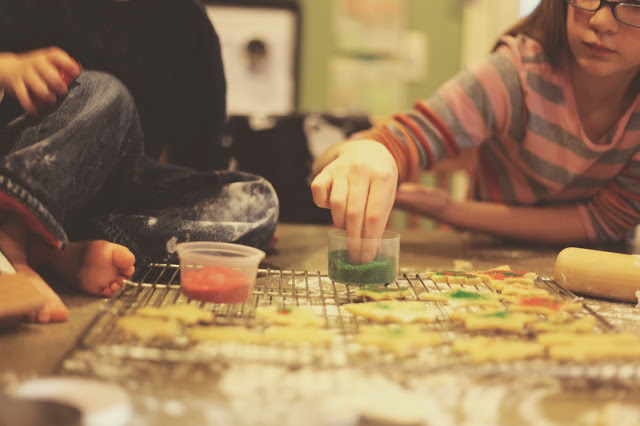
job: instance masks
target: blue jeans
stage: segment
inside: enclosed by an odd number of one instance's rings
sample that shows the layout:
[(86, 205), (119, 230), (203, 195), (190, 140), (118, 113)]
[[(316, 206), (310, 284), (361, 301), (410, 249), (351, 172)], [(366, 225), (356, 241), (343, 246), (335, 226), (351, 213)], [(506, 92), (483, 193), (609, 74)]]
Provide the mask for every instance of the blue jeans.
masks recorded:
[(242, 172), (228, 171), (197, 172), (180, 166), (161, 164), (144, 155), (143, 136), (134, 101), (126, 87), (114, 77), (102, 72), (84, 71), (70, 88), (68, 95), (39, 119), (22, 115), (0, 128), (0, 209), (20, 213), (32, 231), (41, 238), (37, 240), (49, 249), (62, 249), (70, 240), (105, 239), (128, 247), (136, 256), (138, 265), (154, 262), (173, 262), (177, 260), (175, 245), (180, 242), (202, 240), (233, 242), (265, 249), (273, 236), (278, 217), (278, 199), (272, 186), (261, 177)]

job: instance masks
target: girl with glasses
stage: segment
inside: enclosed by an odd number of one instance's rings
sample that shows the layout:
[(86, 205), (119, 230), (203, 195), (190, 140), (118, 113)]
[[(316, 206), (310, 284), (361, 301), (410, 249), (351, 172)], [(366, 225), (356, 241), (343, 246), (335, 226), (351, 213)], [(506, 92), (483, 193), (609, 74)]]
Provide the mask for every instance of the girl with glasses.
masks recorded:
[[(317, 205), (331, 209), (334, 223), (352, 236), (377, 237), (382, 233), (394, 202), (395, 206), (436, 219), (457, 228), (486, 232), (511, 239), (554, 244), (596, 244), (621, 240), (640, 220), (640, 3), (636, 1), (618, 2), (594, 0), (542, 0), (536, 9), (506, 32), (485, 60), (466, 69), (441, 87), (431, 98), (417, 101), (412, 111), (394, 116), (382, 125), (360, 133), (328, 150), (314, 164), (313, 198)], [(466, 165), (472, 180), (470, 200), (456, 201), (442, 190), (414, 185), (420, 170), (433, 170), (450, 165)]]

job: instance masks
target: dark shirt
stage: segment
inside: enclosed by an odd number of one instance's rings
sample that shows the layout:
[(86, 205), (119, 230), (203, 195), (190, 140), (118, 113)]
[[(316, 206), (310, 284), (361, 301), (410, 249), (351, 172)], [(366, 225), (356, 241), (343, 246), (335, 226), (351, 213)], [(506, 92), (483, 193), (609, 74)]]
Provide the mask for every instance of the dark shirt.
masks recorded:
[(123, 3), (110, 0), (0, 0), (0, 51), (22, 52), (42, 47), (57, 46), (65, 50), (86, 69), (106, 71), (116, 76), (129, 88), (136, 102), (145, 136), (145, 151), (150, 157), (158, 158), (166, 145), (170, 161), (199, 170), (227, 168), (230, 155), (223, 146), (222, 139), (226, 115), (226, 85), (218, 37), (201, 3), (197, 0), (131, 0)]

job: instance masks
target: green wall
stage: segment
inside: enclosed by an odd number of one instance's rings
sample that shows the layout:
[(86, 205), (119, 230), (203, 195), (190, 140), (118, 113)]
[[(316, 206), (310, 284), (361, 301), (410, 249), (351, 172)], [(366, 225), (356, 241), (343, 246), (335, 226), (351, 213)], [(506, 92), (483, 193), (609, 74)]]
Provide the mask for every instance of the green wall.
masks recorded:
[[(428, 36), (426, 81), (408, 84), (407, 108), (411, 107), (415, 99), (428, 97), (440, 85), (459, 70), (459, 58), (461, 35), (462, 0), (409, 0), (409, 29), (422, 31)], [(326, 112), (330, 110), (329, 89), (329, 65), (333, 55), (337, 52), (333, 31), (333, 21), (332, 0), (299, 0), (302, 13), (302, 38), (300, 46), (299, 110), (309, 112)]]

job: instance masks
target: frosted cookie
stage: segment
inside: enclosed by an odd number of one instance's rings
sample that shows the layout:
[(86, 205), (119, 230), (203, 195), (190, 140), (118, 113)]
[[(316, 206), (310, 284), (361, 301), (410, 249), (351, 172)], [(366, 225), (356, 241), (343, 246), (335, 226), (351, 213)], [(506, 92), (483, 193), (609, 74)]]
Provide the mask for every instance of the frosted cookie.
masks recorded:
[(500, 300), (502, 296), (498, 294), (486, 291), (482, 292), (474, 291), (468, 291), (460, 289), (455, 290), (439, 292), (424, 292), (419, 295), (420, 300), (442, 302), (440, 303), (445, 303), (455, 308), (474, 305), (477, 306), (483, 306), (502, 307)]
[(477, 285), (482, 284), (481, 277), (474, 273), (455, 270), (431, 270), (426, 273), (428, 278), (435, 283), (459, 284), (472, 285)]
[(255, 313), (257, 317), (262, 318), (274, 324), (282, 325), (311, 326), (322, 327), (325, 323), (324, 319), (317, 315), (311, 307), (307, 306), (288, 306), (284, 307), (272, 305), (274, 306), (257, 307)]
[(576, 319), (568, 315), (558, 315), (549, 317), (547, 320), (531, 324), (531, 329), (535, 332), (558, 332), (573, 333), (590, 332), (594, 330), (596, 321), (594, 317), (588, 316)]
[(508, 340), (503, 339), (480, 336), (459, 340), (455, 340), (452, 345), (453, 352), (469, 355), (472, 361), (479, 362), (498, 361), (497, 362), (511, 361), (543, 356), (545, 353), (545, 348), (542, 344), (535, 342)]
[(390, 300), (388, 301), (382, 301), (346, 304), (342, 307), (347, 311), (358, 316), (382, 323), (430, 323), (435, 321), (439, 313), (437, 309), (426, 307), (423, 301), (406, 301)]
[(189, 329), (188, 333), (191, 340), (200, 341), (229, 342), (236, 342), (250, 344), (258, 344), (263, 342), (263, 334), (254, 329), (249, 329), (245, 327), (235, 326), (197, 326)]
[(548, 353), (550, 358), (557, 360), (589, 361), (606, 360), (613, 358), (636, 359), (640, 359), (640, 341), (637, 336), (631, 333), (590, 333), (584, 334), (562, 333), (545, 333), (538, 336), (537, 338), (540, 343), (548, 347)]
[(508, 296), (531, 297), (542, 297), (549, 296), (549, 292), (545, 289), (529, 285), (515, 283), (504, 287), (501, 291), (501, 294)]
[(355, 290), (354, 296), (358, 298), (376, 300), (404, 299), (411, 295), (411, 289), (407, 287), (403, 288), (394, 288), (384, 285), (363, 285)]
[(538, 275), (532, 272), (513, 271), (506, 265), (489, 270), (475, 272), (482, 280), (486, 284), (491, 288), (497, 291), (502, 291), (508, 284), (519, 284), (523, 285), (534, 286), (534, 281)]
[(127, 315), (117, 319), (117, 327), (128, 335), (136, 337), (143, 340), (166, 339), (171, 339), (181, 335), (181, 329), (179, 323), (174, 320), (168, 320), (160, 318), (146, 317), (135, 315)]
[(190, 325), (200, 323), (209, 323), (213, 322), (214, 318), (213, 312), (207, 310), (191, 304), (178, 304), (159, 307), (151, 306), (147, 306), (137, 309), (135, 313), (140, 316), (175, 320), (182, 323)]
[(465, 329), (470, 331), (491, 330), (497, 330), (516, 333), (522, 331), (525, 325), (538, 321), (538, 317), (536, 315), (501, 310), (497, 311), (477, 312), (454, 312), (450, 314), (450, 319), (456, 321), (461, 321), (465, 324)]
[(354, 338), (354, 342), (365, 345), (373, 345), (378, 347), (383, 350), (392, 352), (401, 356), (408, 355), (418, 348), (434, 346), (441, 343), (442, 339), (439, 333), (431, 331), (425, 331), (414, 325), (393, 325), (389, 326), (373, 325), (364, 325), (359, 327), (359, 332)]
[(581, 302), (572, 302), (560, 300), (547, 296), (545, 297), (518, 297), (510, 299), (509, 311), (514, 311), (536, 313), (548, 315), (558, 314), (564, 312), (579, 312), (583, 306)]

